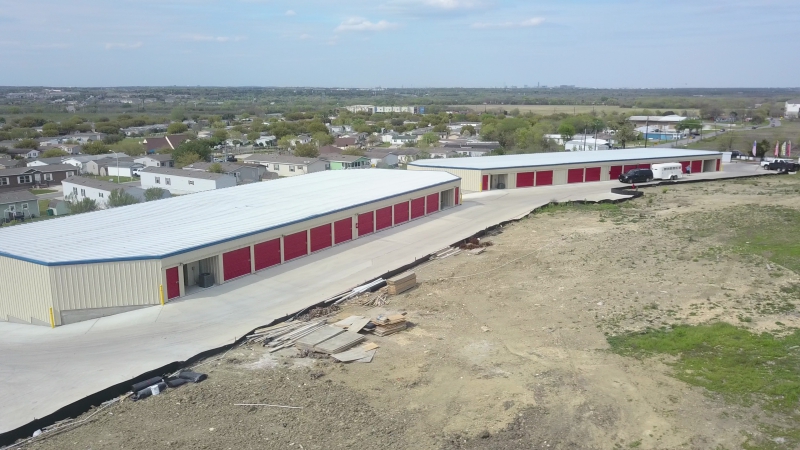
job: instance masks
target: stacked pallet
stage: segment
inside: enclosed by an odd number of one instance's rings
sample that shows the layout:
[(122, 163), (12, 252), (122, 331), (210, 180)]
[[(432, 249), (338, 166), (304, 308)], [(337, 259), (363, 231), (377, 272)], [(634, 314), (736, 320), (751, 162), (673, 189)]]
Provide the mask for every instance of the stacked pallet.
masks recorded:
[(387, 291), (389, 295), (397, 295), (410, 289), (416, 286), (416, 274), (413, 272), (407, 272), (405, 273), (386, 280), (388, 290)]
[(378, 336), (386, 336), (405, 330), (407, 327), (407, 322), (405, 314), (393, 314), (395, 315), (383, 316), (379, 316), (371, 321), (375, 326), (373, 333)]

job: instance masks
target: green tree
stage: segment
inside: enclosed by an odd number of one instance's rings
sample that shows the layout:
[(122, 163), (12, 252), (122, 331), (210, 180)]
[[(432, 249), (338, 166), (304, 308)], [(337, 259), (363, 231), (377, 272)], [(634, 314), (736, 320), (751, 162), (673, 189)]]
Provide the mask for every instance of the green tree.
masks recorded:
[(77, 200), (73, 198), (68, 202), (68, 207), (71, 214), (78, 214), (95, 211), (98, 208), (97, 203), (94, 199), (88, 198), (84, 198), (81, 200)]
[(215, 173), (224, 173), (224, 169), (220, 163), (214, 163), (209, 166), (208, 171), (208, 172)]
[(425, 143), (431, 145), (439, 141), (439, 135), (433, 132), (426, 132), (428, 133), (424, 133), (420, 140)]
[(732, 133), (725, 133), (717, 138), (719, 150), (727, 152), (728, 151), (732, 151), (735, 146), (736, 142), (736, 136)]
[(203, 159), (199, 154), (191, 151), (185, 151), (187, 152), (182, 152), (175, 156), (174, 159), (177, 166), (182, 168), (183, 167), (202, 161)]
[(108, 145), (107, 145), (101, 141), (91, 141), (83, 145), (82, 150), (83, 153), (91, 155), (97, 155), (107, 153), (110, 149)]
[(14, 144), (14, 148), (21, 149), (38, 149), (39, 147), (39, 142), (34, 139), (26, 138), (28, 139), (23, 139), (19, 141)]
[(152, 187), (145, 190), (144, 194), (144, 198), (145, 202), (148, 202), (162, 199), (166, 191), (164, 189), (156, 187)]
[(626, 148), (626, 143), (636, 140), (638, 135), (634, 128), (633, 124), (629, 123), (623, 123), (617, 130), (613, 138), (621, 145), (623, 149)]
[(143, 155), (145, 152), (144, 146), (138, 142), (134, 140), (130, 139), (126, 139), (115, 144), (110, 147), (116, 152), (124, 153), (129, 156), (136, 156)]
[(474, 126), (470, 125), (466, 125), (462, 127), (461, 131), (461, 135), (464, 136), (475, 136), (476, 134), (476, 130)]
[(170, 116), (173, 121), (179, 122), (184, 120), (185, 116), (186, 113), (184, 108), (180, 107), (176, 107), (171, 111), (171, 115)]
[(59, 127), (56, 123), (50, 122), (51, 123), (46, 123), (42, 128), (42, 132), (43, 136), (51, 137), (58, 136), (60, 133)]
[(434, 125), (433, 130), (434, 132), (441, 133), (447, 132), (448, 129), (446, 124), (439, 124), (435, 126)]
[(114, 189), (109, 195), (107, 202), (108, 207), (111, 208), (130, 205), (134, 204), (139, 203), (139, 200), (129, 193), (120, 188), (121, 189)]
[(212, 140), (218, 142), (216, 143), (221, 143), (227, 140), (229, 136), (227, 131), (223, 129), (217, 129), (219, 130), (215, 130), (212, 136)]
[(286, 135), (278, 139), (278, 147), (285, 148), (289, 148), (292, 146), (291, 142), (293, 138), (293, 137), (289, 135)]
[(702, 129), (703, 125), (701, 120), (695, 119), (685, 119), (677, 124), (675, 128), (678, 131), (688, 130), (689, 132)]
[(359, 156), (364, 156), (365, 154), (364, 150), (363, 150), (359, 148), (349, 148), (342, 151), (343, 156), (344, 155)]
[(562, 138), (565, 142), (571, 140), (576, 133), (575, 127), (573, 125), (566, 123), (562, 123), (558, 128), (558, 133)]
[(317, 132), (312, 134), (312, 138), (321, 146), (334, 144), (334, 139), (331, 135), (326, 132)]
[(70, 154), (59, 148), (52, 148), (47, 150), (41, 154), (41, 157), (46, 158), (51, 158), (67, 156)]
[(252, 142), (256, 141), (260, 137), (260, 133), (256, 131), (252, 131), (246, 134), (247, 139)]
[(319, 156), (319, 151), (316, 145), (310, 143), (308, 144), (297, 144), (294, 150), (294, 155), (300, 157), (315, 158)]
[(172, 122), (167, 128), (167, 133), (170, 134), (180, 134), (185, 132), (188, 131), (188, 126), (181, 122)]
[(767, 152), (771, 150), (771, 146), (770, 142), (766, 139), (763, 139), (757, 143), (756, 148), (756, 157), (761, 158), (763, 159), (767, 153)]
[[(180, 160), (184, 162), (184, 165), (188, 165), (198, 161), (208, 161), (213, 151), (213, 142), (201, 139), (195, 139), (197, 140), (186, 141), (179, 145), (176, 149), (171, 152), (176, 163)], [(189, 156), (183, 157), (184, 154), (192, 154)]]

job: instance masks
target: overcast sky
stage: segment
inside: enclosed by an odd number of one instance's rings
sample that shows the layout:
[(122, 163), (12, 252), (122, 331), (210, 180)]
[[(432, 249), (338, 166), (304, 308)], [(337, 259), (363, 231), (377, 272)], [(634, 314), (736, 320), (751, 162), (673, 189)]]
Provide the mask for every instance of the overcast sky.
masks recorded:
[(483, 87), (566, 84), (590, 87), (794, 87), (800, 85), (800, 0), (245, 0), (0, 0), (0, 85), (96, 86), (147, 85), (381, 87)]

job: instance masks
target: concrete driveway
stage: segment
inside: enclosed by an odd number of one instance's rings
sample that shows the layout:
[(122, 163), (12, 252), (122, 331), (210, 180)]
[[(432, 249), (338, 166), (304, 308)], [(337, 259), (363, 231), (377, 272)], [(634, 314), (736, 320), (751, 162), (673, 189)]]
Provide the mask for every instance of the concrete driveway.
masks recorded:
[[(621, 186), (618, 181), (502, 191), (492, 191), (465, 195), (463, 205), (252, 275), (215, 287), (167, 304), (51, 329), (40, 326), (0, 323), (0, 406), (0, 433), (8, 432), (94, 393), (175, 361), (183, 361), (205, 351), (229, 344), (253, 329), (312, 305), (431, 253), (502, 221), (522, 217), (535, 208), (551, 201), (614, 199), (620, 197), (610, 193), (610, 188)], [(727, 173), (692, 174), (689, 179), (714, 178), (762, 174), (749, 165), (731, 165)]]

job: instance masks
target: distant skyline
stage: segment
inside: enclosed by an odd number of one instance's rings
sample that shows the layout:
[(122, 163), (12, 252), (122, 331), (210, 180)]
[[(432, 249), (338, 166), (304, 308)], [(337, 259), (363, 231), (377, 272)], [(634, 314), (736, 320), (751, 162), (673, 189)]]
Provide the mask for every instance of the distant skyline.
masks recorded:
[(230, 0), (69, 0), (0, 0), (0, 86), (300, 86), (364, 88), (375, 87), (483, 87), (565, 85), (600, 88), (763, 87), (800, 87), (797, 50), (800, 39), (800, 4), (795, 0), (541, 0), (537, 1), (501, 0)]

